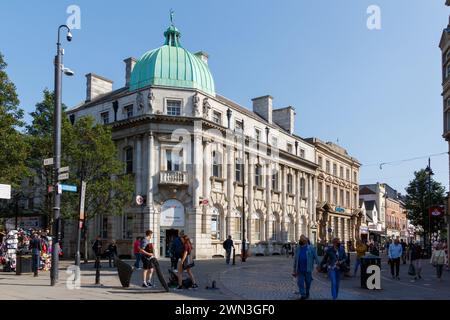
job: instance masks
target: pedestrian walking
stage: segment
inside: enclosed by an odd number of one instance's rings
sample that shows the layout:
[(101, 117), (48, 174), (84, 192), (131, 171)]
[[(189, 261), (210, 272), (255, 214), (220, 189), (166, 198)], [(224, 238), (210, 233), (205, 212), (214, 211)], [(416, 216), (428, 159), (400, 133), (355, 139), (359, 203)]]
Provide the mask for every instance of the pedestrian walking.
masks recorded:
[(183, 270), (185, 270), (189, 276), (192, 282), (192, 288), (199, 288), (195, 281), (195, 279), (191, 269), (194, 265), (191, 255), (192, 249), (192, 244), (188, 236), (185, 233), (181, 238), (183, 245), (183, 252), (182, 256), (178, 265), (178, 285), (177, 289), (183, 289), (182, 279), (183, 277)]
[(353, 276), (356, 277), (357, 272), (359, 267), (360, 267), (361, 262), (361, 258), (364, 257), (367, 251), (367, 247), (362, 241), (358, 240), (357, 239), (356, 246), (356, 258)]
[(410, 255), (410, 259), (411, 263), (414, 267), (415, 271), (415, 275), (414, 280), (422, 279), (421, 275), (421, 271), (422, 267), (421, 266), (421, 261), (422, 251), (419, 240), (415, 243), (416, 244), (412, 243)]
[[(400, 264), (400, 259), (402, 255), (402, 247), (398, 239), (395, 239), (394, 243), (389, 245), (388, 254), (389, 263), (390, 265), (392, 278), (395, 279), (400, 280), (399, 274)], [(394, 272), (394, 267), (395, 269), (395, 275)]]
[(108, 256), (109, 262), (109, 267), (111, 268), (113, 265), (115, 268), (115, 257), (118, 255), (117, 250), (117, 246), (115, 240), (113, 240), (109, 245), (107, 249)]
[(102, 252), (102, 243), (100, 235), (98, 235), (92, 247), (92, 249), (96, 258), (94, 266), (94, 268), (101, 268), (101, 264), (100, 260)]
[(312, 279), (312, 273), (314, 269), (314, 263), (319, 266), (320, 262), (317, 255), (316, 250), (313, 246), (308, 244), (308, 239), (302, 234), (299, 241), (299, 245), (296, 250), (294, 255), (293, 276), (297, 278), (297, 283), (301, 297), (299, 298), (302, 300), (308, 299), (310, 295), (310, 290)]
[(151, 241), (153, 232), (151, 230), (147, 230), (145, 234), (145, 238), (141, 242), (140, 249), (141, 259), (143, 263), (143, 282), (142, 287), (152, 287), (153, 285), (151, 280), (153, 275), (154, 265), (152, 260), (154, 255), (154, 250), (153, 245)]
[(446, 261), (446, 254), (444, 249), (443, 248), (442, 243), (441, 245), (440, 243), (436, 245), (436, 249), (433, 252), (431, 257), (430, 262), (436, 269), (437, 274), (437, 278), (442, 282), (442, 278), (443, 268)]
[(346, 263), (347, 258), (344, 247), (341, 246), (339, 238), (334, 238), (332, 242), (332, 246), (327, 249), (324, 256), (324, 261), (320, 264), (325, 264), (328, 272), (328, 276), (331, 282), (331, 293), (333, 300), (336, 300), (338, 296), (340, 282), (341, 276), (341, 272), (345, 272), (347, 268)]
[(406, 242), (405, 243), (403, 239), (401, 239), (400, 243), (402, 247), (402, 258), (403, 264), (406, 264), (407, 250), (406, 251), (407, 247)]
[(135, 261), (134, 267), (137, 269), (140, 269), (140, 261), (141, 259), (140, 246), (142, 239), (141, 237), (136, 237), (136, 239), (133, 244), (133, 252), (136, 260)]
[(38, 272), (40, 265), (40, 257), (42, 249), (41, 239), (39, 237), (37, 233), (33, 233), (32, 239), (31, 240), (29, 244), (29, 250), (31, 250), (32, 254), (32, 270), (34, 274), (34, 278), (38, 276)]
[(225, 249), (226, 253), (226, 264), (229, 264), (230, 262), (231, 251), (232, 247), (234, 250), (234, 245), (231, 234), (229, 235), (225, 241), (223, 243), (223, 248)]
[(171, 269), (175, 272), (177, 272), (178, 268), (178, 263), (182, 256), (184, 251), (184, 248), (183, 243), (181, 237), (185, 234), (181, 231), (179, 235), (172, 242), (170, 248), (171, 265)]

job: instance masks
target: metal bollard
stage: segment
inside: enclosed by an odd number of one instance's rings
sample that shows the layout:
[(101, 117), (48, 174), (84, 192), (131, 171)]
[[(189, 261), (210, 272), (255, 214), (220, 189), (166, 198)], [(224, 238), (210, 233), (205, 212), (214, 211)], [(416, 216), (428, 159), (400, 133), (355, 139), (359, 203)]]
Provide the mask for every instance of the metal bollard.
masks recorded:
[(96, 258), (96, 270), (95, 283), (96, 285), (100, 284), (100, 269), (99, 271), (100, 263), (100, 258), (98, 255)]

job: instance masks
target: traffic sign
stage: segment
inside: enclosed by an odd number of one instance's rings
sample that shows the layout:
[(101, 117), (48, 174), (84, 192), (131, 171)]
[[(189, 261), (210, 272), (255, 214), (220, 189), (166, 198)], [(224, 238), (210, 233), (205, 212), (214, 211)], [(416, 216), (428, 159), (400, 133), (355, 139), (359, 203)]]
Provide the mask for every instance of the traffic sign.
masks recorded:
[(64, 191), (73, 192), (77, 192), (77, 186), (69, 185), (61, 184), (62, 190)]
[(67, 167), (62, 167), (59, 169), (59, 173), (68, 172), (69, 170), (69, 166), (65, 166)]
[(141, 195), (137, 195), (136, 198), (136, 204), (138, 205), (142, 205), (144, 203), (144, 199)]
[(44, 159), (44, 166), (53, 165), (54, 161), (54, 159), (52, 158), (46, 158), (48, 159)]
[(69, 179), (69, 173), (67, 172), (68, 173), (63, 173), (58, 175), (58, 180), (64, 180)]

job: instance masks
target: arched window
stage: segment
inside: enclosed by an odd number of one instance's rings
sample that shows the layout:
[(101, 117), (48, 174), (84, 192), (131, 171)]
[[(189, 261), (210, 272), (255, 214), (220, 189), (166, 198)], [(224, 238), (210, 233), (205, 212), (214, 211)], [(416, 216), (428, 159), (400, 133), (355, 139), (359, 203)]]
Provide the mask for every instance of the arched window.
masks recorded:
[(295, 226), (293, 217), (290, 215), (289, 215), (287, 220), (288, 224), (288, 241), (295, 241)]
[(271, 235), (270, 240), (277, 240), (277, 229), (278, 225), (277, 218), (273, 213), (270, 217)]
[(221, 232), (220, 234), (221, 226), (220, 212), (219, 209), (217, 207), (213, 207), (211, 211), (211, 239), (216, 240), (220, 240), (221, 238)]
[(242, 228), (242, 216), (240, 210), (235, 209), (233, 212), (234, 228), (234, 234), (233, 238), (239, 240), (241, 240)]

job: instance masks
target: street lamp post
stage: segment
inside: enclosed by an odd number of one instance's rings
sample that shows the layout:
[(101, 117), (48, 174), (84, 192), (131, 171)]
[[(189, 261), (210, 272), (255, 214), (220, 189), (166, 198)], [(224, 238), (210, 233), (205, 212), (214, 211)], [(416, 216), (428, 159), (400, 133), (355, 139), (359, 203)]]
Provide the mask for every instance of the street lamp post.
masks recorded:
[(246, 262), (246, 246), (245, 227), (246, 222), (245, 213), (245, 157), (246, 159), (245, 150), (245, 141), (244, 124), (244, 120), (242, 120), (242, 162), (241, 160), (242, 176), (243, 193), (242, 202), (242, 259), (241, 257), (242, 262)]
[(73, 75), (73, 72), (63, 67), (62, 63), (63, 49), (61, 48), (60, 37), (60, 32), (62, 28), (67, 28), (67, 40), (71, 42), (72, 38), (70, 28), (66, 25), (60, 25), (58, 29), (57, 54), (54, 61), (55, 71), (54, 106), (54, 120), (53, 124), (54, 134), (54, 204), (53, 208), (54, 216), (52, 254), (51, 269), (51, 286), (57, 285), (58, 277), (59, 255), (61, 232), (60, 207), (61, 200), (60, 196), (59, 183), (58, 177), (59, 173), (61, 157), (61, 94), (62, 72), (63, 72), (67, 75)]
[[(428, 202), (429, 206), (428, 207), (429, 210), (430, 209), (432, 205), (431, 188), (431, 176), (434, 174), (431, 168), (430, 159), (429, 157), (428, 161), (428, 165), (425, 171), (427, 173), (428, 177), (428, 193), (429, 197)], [(431, 228), (431, 216), (429, 211), (428, 209), (427, 215), (428, 213), (428, 239), (429, 243), (428, 244), (427, 251), (429, 258), (431, 255)]]

